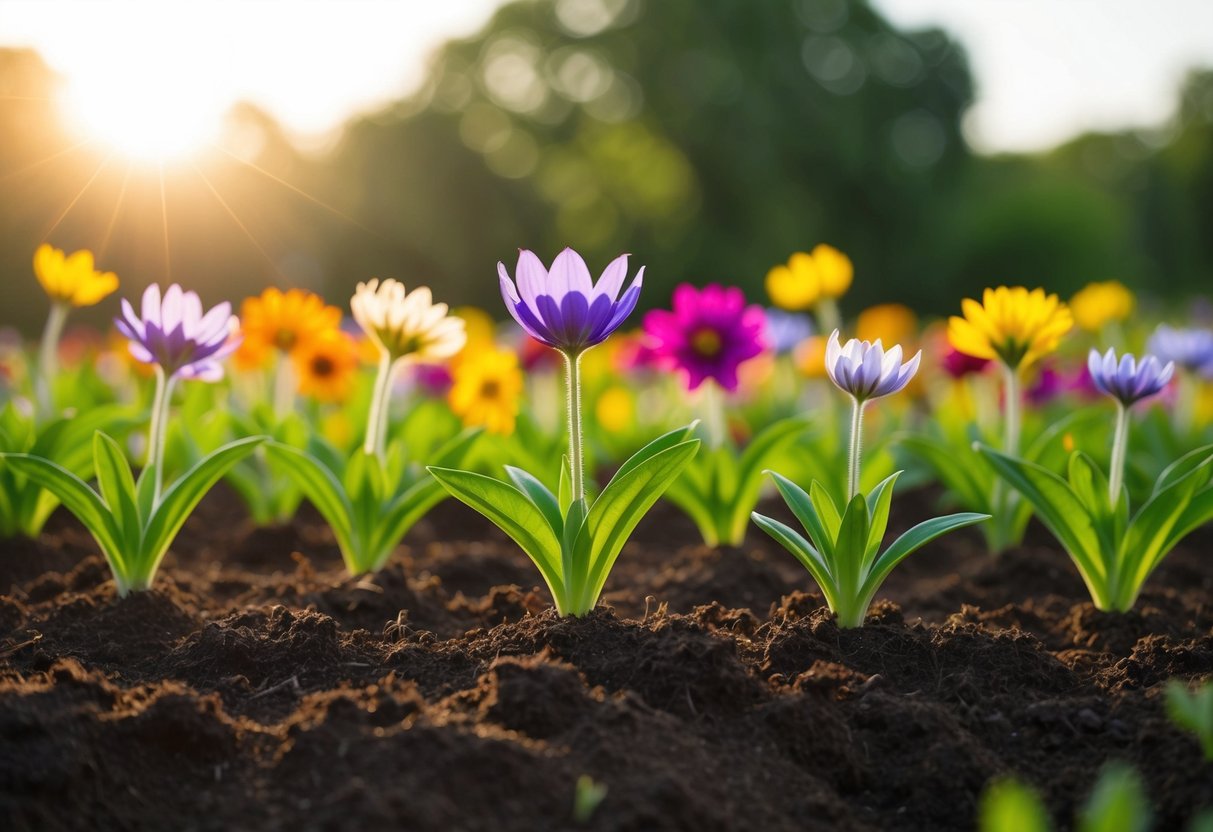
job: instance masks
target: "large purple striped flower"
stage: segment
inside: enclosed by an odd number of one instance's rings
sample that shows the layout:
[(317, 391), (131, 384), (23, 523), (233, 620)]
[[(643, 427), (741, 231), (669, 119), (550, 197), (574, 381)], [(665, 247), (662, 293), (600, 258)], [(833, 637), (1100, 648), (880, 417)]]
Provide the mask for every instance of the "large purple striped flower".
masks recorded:
[(851, 339), (844, 346), (840, 345), (839, 331), (835, 330), (827, 343), (825, 364), (828, 375), (837, 387), (861, 402), (885, 396), (899, 391), (905, 387), (917, 372), (921, 357), (921, 350), (903, 364), (903, 348), (899, 344), (885, 351), (879, 338), (873, 343)]
[(631, 284), (620, 294), (627, 272), (628, 254), (620, 255), (607, 266), (595, 285), (584, 259), (570, 248), (566, 248), (555, 258), (549, 271), (534, 253), (528, 250), (521, 250), (513, 282), (502, 262), (498, 263), (500, 287), (507, 309), (514, 318), (531, 336), (550, 347), (568, 353), (578, 353), (603, 341), (619, 326), (635, 308), (642, 284), (644, 267), (640, 268)]
[(143, 363), (159, 365), (169, 378), (195, 379), (211, 382), (223, 379), (222, 359), (235, 350), (239, 343), (237, 318), (231, 314), (231, 304), (223, 302), (204, 314), (199, 296), (194, 291), (183, 291), (179, 285), (173, 284), (162, 295), (159, 286), (153, 284), (145, 290), (142, 300), (142, 316), (137, 315), (128, 300), (122, 300), (122, 316), (114, 320), (118, 330), (130, 340), (129, 349), (134, 358)]
[(1110, 348), (1101, 356), (1095, 348), (1089, 352), (1088, 367), (1092, 382), (1099, 391), (1114, 398), (1127, 407), (1143, 399), (1159, 393), (1171, 381), (1175, 368), (1174, 362), (1169, 362), (1164, 365), (1153, 355), (1145, 355), (1139, 363), (1131, 354), (1124, 354), (1118, 361), (1114, 350)]

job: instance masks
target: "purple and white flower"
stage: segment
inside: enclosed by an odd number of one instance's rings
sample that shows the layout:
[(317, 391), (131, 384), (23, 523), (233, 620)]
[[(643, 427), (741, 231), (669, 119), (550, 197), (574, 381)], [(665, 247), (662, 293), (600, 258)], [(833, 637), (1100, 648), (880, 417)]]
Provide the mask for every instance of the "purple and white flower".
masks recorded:
[(642, 284), (644, 267), (640, 268), (631, 284), (621, 293), (627, 274), (628, 254), (621, 255), (607, 265), (596, 285), (583, 258), (570, 248), (564, 248), (547, 270), (532, 251), (520, 250), (513, 282), (502, 262), (498, 263), (500, 287), (507, 309), (522, 328), (534, 338), (552, 348), (574, 354), (600, 343), (619, 327), (636, 306)]
[(1118, 360), (1114, 350), (1110, 348), (1101, 356), (1095, 348), (1089, 352), (1088, 367), (1092, 382), (1099, 391), (1118, 400), (1125, 408), (1145, 398), (1155, 395), (1165, 388), (1174, 374), (1175, 363), (1169, 360), (1164, 366), (1154, 355), (1145, 355), (1139, 363), (1133, 355), (1126, 353)]
[(835, 329), (827, 343), (825, 363), (827, 373), (837, 387), (850, 395), (858, 402), (863, 402), (892, 394), (901, 390), (908, 384), (918, 370), (921, 358), (921, 350), (906, 362), (902, 363), (903, 351), (899, 344), (885, 351), (879, 338), (873, 343), (851, 338), (844, 347), (840, 345), (839, 331)]
[(1160, 362), (1171, 362), (1187, 371), (1199, 374), (1208, 378), (1213, 378), (1213, 331), (1207, 329), (1191, 328), (1175, 328), (1165, 325), (1159, 325), (1147, 343), (1147, 351), (1156, 356)]
[(179, 285), (173, 283), (162, 295), (158, 285), (153, 284), (146, 289), (142, 298), (142, 315), (137, 315), (128, 300), (122, 300), (122, 316), (114, 320), (119, 332), (130, 340), (129, 349), (132, 356), (142, 363), (158, 365), (169, 378), (194, 379), (211, 382), (222, 380), (224, 372), (221, 361), (239, 346), (238, 319), (232, 315), (230, 302), (222, 302), (204, 314), (199, 296), (194, 291), (183, 291)]

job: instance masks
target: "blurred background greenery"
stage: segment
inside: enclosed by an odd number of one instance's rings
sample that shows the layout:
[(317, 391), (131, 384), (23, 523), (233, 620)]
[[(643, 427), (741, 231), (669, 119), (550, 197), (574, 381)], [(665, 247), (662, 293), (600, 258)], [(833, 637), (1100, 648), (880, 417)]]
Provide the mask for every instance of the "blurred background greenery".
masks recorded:
[(823, 240), (845, 250), (856, 263), (856, 283), (843, 305), (851, 312), (877, 301), (902, 301), (925, 313), (947, 313), (986, 284), (1022, 281), (1068, 295), (1091, 280), (1113, 279), (1176, 301), (1213, 285), (1213, 71), (1192, 71), (1180, 87), (1174, 119), (1154, 129), (1083, 135), (1045, 153), (987, 156), (968, 148), (961, 120), (975, 96), (966, 51), (945, 30), (897, 30), (865, 1), (849, 0), (646, 2), (642, 0), (524, 0), (502, 5), (478, 34), (440, 47), (419, 92), (347, 124), (337, 144), (319, 153), (300, 150), (269, 114), (245, 104), (230, 112), (223, 139), (183, 162), (138, 165), (68, 131), (54, 97), (61, 81), (33, 50), (0, 50), (0, 247), (5, 319), (33, 332), (46, 314), (29, 262), (38, 243), (95, 250), (100, 267), (119, 272), (127, 297), (149, 282), (175, 280), (199, 289), (207, 299), (240, 298), (270, 284), (311, 287), (339, 303), (355, 282), (374, 275), (431, 284), (440, 298), (498, 310), (494, 264), (526, 246), (549, 258), (566, 244), (579, 249), (595, 269), (622, 250), (647, 265), (645, 305), (663, 304), (675, 282), (741, 284), (752, 299), (764, 299), (762, 281), (770, 266)]

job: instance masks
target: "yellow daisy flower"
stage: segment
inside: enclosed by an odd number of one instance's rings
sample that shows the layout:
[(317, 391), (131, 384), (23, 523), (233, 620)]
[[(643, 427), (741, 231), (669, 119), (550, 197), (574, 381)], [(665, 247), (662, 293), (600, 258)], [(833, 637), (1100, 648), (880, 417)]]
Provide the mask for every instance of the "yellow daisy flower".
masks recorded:
[(1043, 289), (1028, 290), (1023, 287), (1003, 287), (984, 290), (982, 304), (968, 298), (962, 301), (963, 317), (951, 316), (948, 326), (948, 340), (957, 351), (977, 358), (998, 359), (1010, 368), (1027, 367), (1056, 348), (1060, 340), (1072, 327), (1073, 319), (1069, 308), (1054, 294), (1046, 295)]
[(453, 369), (453, 382), (448, 397), (449, 406), (463, 421), (466, 426), (484, 426), (488, 432), (503, 435), (513, 434), (523, 387), (523, 378), (515, 352), (489, 346), (466, 356)]
[(111, 272), (101, 272), (96, 269), (92, 252), (88, 250), (79, 250), (70, 255), (48, 244), (42, 244), (35, 252), (33, 264), (36, 277), (46, 293), (53, 301), (76, 307), (81, 307), (94, 305), (117, 289), (119, 284), (117, 276)]

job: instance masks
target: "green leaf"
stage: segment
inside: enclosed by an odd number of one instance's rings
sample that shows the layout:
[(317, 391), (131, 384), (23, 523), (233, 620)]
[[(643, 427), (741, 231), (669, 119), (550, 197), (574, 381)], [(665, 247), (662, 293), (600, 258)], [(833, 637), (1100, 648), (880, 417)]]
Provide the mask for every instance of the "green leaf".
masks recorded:
[(618, 470), (612, 478), (612, 482), (624, 478), (635, 469), (658, 454), (687, 441), (699, 423), (697, 419), (687, 426), (673, 430), (654, 439), (630, 457)]
[(149, 586), (162, 559), (182, 525), (201, 499), (232, 466), (249, 455), (265, 441), (265, 437), (256, 436), (241, 439), (224, 446), (201, 460), (165, 491), (159, 504), (148, 519), (138, 560), (130, 564), (129, 579), (136, 588)]
[(990, 481), (979, 476), (984, 470), (973, 457), (969, 448), (960, 448), (926, 435), (901, 436), (898, 444), (931, 468), (947, 490), (956, 495), (962, 505), (981, 510), (988, 510), (990, 506)]
[(669, 446), (621, 470), (622, 476), (618, 473), (593, 503), (575, 545), (577, 558), (587, 565), (586, 580), (579, 593), (576, 614), (590, 610), (596, 602), (616, 558), (635, 526), (699, 449), (700, 442), (696, 438)]
[(135, 482), (128, 462), (116, 442), (99, 430), (94, 435), (93, 443), (96, 475), (101, 494), (126, 541), (139, 540), (142, 533), (142, 521), (137, 501)]
[(1166, 544), (1173, 539), (1173, 532), (1191, 503), (1194, 493), (1208, 483), (1213, 464), (1213, 457), (1207, 457), (1203, 463), (1183, 466), (1183, 473), (1169, 477), (1165, 472), (1161, 479), (1168, 479), (1168, 485), (1157, 490), (1133, 517), (1119, 547), (1116, 580), (1119, 609), (1127, 609), (1136, 598), (1141, 586), (1169, 551)]
[(1213, 762), (1213, 681), (1205, 681), (1191, 691), (1182, 680), (1173, 679), (1168, 682), (1165, 690), (1167, 711), (1171, 721), (1181, 728), (1194, 734), (1200, 742), (1205, 759)]
[(544, 515), (523, 493), (511, 485), (481, 474), (431, 466), (427, 469), (439, 483), (455, 497), (488, 518), (516, 542), (538, 567), (560, 607), (564, 598), (564, 585), (561, 561), (561, 544)]
[(995, 782), (985, 790), (980, 802), (978, 832), (1050, 832), (1051, 824), (1045, 806), (1034, 790), (1012, 779), (1004, 779)]
[(844, 599), (853, 598), (858, 595), (862, 580), (865, 557), (870, 531), (870, 519), (866, 499), (862, 494), (856, 494), (847, 505), (841, 521), (839, 532), (836, 541), (833, 562), (833, 572), (839, 585), (840, 594)]
[(568, 456), (564, 455), (562, 458), (558, 488), (558, 505), (560, 510), (561, 522), (563, 525), (563, 518), (567, 512), (569, 507), (572, 502), (572, 488), (571, 463)]
[(547, 521), (554, 534), (559, 538), (564, 532), (564, 517), (557, 499), (540, 481), (526, 471), (506, 464), (505, 469), (508, 476), (518, 490), (522, 492), (543, 515)]
[(122, 534), (102, 498), (81, 479), (57, 464), (43, 458), (25, 454), (1, 454), (0, 459), (31, 481), (53, 493), (62, 503), (90, 532), (102, 550), (116, 576), (121, 580), (126, 574), (126, 559), (128, 554)]
[(870, 517), (870, 528), (865, 551), (863, 568), (866, 570), (873, 561), (878, 553), (886, 531), (891, 507), (891, 502), (896, 481), (902, 472), (898, 471), (881, 481), (866, 498)]
[(812, 541), (827, 563), (833, 560), (835, 550), (835, 540), (837, 532), (831, 532), (823, 522), (811, 497), (795, 483), (774, 471), (769, 471), (777, 489), (790, 509), (808, 533)]
[(1173, 485), (1182, 478), (1198, 468), (1208, 464), (1213, 457), (1213, 445), (1206, 445), (1184, 455), (1167, 467), (1161, 474), (1156, 482), (1154, 490), (1155, 495)]
[[(793, 417), (775, 422), (759, 433), (751, 440), (742, 453), (739, 462), (735, 463), (734, 488), (717, 493), (727, 501), (724, 508), (731, 513), (732, 518), (728, 528), (730, 543), (739, 544), (743, 541), (750, 513), (760, 498), (763, 485), (763, 470), (774, 457), (779, 454), (809, 427), (809, 420), (805, 417)], [(733, 458), (729, 457), (724, 462), (733, 467)]]
[(988, 520), (990, 515), (966, 512), (926, 520), (909, 529), (895, 540), (876, 560), (865, 578), (861, 595), (870, 601), (890, 573), (900, 562), (926, 544), (951, 531)]
[(831, 610), (837, 610), (838, 592), (830, 568), (822, 554), (807, 540), (792, 528), (772, 518), (753, 512), (751, 516), (754, 522), (765, 532), (795, 556), (810, 573), (824, 595)]
[(1081, 812), (1077, 826), (1078, 832), (1148, 832), (1151, 822), (1149, 803), (1142, 781), (1133, 768), (1125, 763), (1112, 763), (1104, 768), (1089, 799)]
[(1162, 548), (1164, 552), (1168, 552), (1190, 533), (1206, 523), (1213, 521), (1213, 486), (1207, 486), (1192, 496), (1183, 512), (1174, 524)]
[(1105, 557), (1110, 558), (1113, 553), (1102, 550), (1100, 537), (1095, 528), (1095, 519), (1067, 482), (1057, 475), (1033, 463), (1009, 457), (984, 445), (977, 445), (976, 450), (987, 458), (997, 473), (1001, 476), (1031, 503), (1040, 519), (1059, 540), (1071, 556), (1090, 588), (1097, 594), (1106, 593), (1109, 570)]
[(319, 460), (303, 450), (277, 442), (270, 442), (265, 445), (267, 455), (280, 465), (302, 491), (308, 500), (325, 519), (332, 530), (347, 561), (347, 568), (353, 569), (356, 564), (349, 562), (356, 552), (358, 541), (354, 540), (352, 523), (353, 509), (341, 483), (330, 469)]
[(817, 480), (810, 482), (809, 496), (829, 539), (832, 543), (837, 540), (841, 524), (841, 517), (836, 504), (829, 492)]

